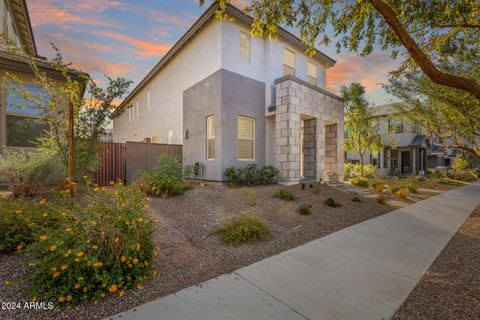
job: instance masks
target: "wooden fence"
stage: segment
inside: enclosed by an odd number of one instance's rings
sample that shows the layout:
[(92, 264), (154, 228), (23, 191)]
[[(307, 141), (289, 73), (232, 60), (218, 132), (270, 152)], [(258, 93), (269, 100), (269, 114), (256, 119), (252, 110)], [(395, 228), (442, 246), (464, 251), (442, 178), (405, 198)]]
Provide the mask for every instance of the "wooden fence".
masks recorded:
[(142, 172), (150, 170), (155, 167), (157, 160), (160, 155), (167, 155), (182, 158), (182, 145), (158, 144), (147, 142), (110, 143), (108, 142), (101, 143), (101, 150), (99, 154), (99, 158), (100, 162), (98, 170), (92, 174), (92, 178), (101, 186), (108, 185), (109, 181), (120, 179), (126, 183), (132, 182)]

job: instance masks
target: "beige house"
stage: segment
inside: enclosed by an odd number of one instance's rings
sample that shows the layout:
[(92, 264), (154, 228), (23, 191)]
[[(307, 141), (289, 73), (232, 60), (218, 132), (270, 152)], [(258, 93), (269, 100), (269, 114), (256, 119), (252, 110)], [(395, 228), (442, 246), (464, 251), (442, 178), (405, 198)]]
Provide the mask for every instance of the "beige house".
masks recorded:
[[(49, 96), (37, 83), (33, 72), (29, 64), (17, 56), (4, 51), (0, 50), (0, 85), (0, 106), (0, 153), (6, 148), (16, 149), (32, 147), (36, 139), (45, 132), (46, 125), (42, 119), (42, 111), (35, 107), (33, 102), (25, 100), (11, 88), (16, 84), (10, 75), (14, 75), (25, 89), (38, 96), (48, 104)], [(15, 41), (18, 46), (23, 48), (26, 53), (35, 59), (40, 69), (53, 79), (57, 79), (60, 85), (65, 80), (61, 74), (53, 68), (49, 62), (38, 54), (25, 0), (0, 0), (0, 37)], [(72, 70), (72, 77), (79, 74)]]

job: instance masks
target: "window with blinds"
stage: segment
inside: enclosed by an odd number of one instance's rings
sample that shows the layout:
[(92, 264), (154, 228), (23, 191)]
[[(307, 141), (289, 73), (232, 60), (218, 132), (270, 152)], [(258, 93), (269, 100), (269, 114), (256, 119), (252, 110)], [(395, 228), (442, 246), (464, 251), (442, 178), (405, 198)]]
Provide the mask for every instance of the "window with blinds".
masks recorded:
[(240, 34), (240, 55), (241, 59), (247, 62), (250, 62), (250, 35), (243, 31), (241, 31)]
[(308, 62), (307, 73), (308, 71), (308, 83), (313, 84), (311, 85), (317, 86), (317, 66), (310, 62)]
[(295, 76), (295, 56), (294, 52), (288, 49), (284, 48), (283, 53), (283, 71), (284, 75), (290, 75)]
[(215, 158), (215, 117), (216, 116), (212, 115), (208, 117), (207, 118), (207, 160), (214, 160)]
[(241, 116), (238, 116), (238, 141), (237, 146), (238, 160), (255, 160), (255, 119)]

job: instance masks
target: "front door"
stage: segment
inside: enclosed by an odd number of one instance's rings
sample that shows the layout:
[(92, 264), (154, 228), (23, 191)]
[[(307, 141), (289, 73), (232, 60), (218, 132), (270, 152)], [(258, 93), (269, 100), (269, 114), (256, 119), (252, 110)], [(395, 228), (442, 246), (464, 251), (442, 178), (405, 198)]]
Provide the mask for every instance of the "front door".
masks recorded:
[(409, 151), (402, 151), (401, 154), (401, 173), (403, 174), (407, 174), (411, 173), (412, 168), (411, 163), (411, 152)]

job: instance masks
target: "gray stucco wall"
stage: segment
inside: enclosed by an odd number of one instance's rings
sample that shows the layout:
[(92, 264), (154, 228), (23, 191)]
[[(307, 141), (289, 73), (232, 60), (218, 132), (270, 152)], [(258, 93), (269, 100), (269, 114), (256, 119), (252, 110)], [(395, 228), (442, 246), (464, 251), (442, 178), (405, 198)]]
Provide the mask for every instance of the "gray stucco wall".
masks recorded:
[[(185, 91), (183, 95), (183, 117), (184, 131), (188, 130), (188, 139), (184, 139), (183, 152), (183, 160), (186, 165), (202, 162), (204, 170), (203, 174), (204, 180), (225, 181), (223, 172), (229, 166), (243, 167), (253, 162), (261, 166), (265, 165), (265, 84), (229, 71), (221, 69)], [(255, 161), (237, 161), (237, 119), (238, 115), (255, 118)], [(206, 160), (206, 117), (215, 113), (216, 124), (215, 143), (216, 152), (215, 160)]]

